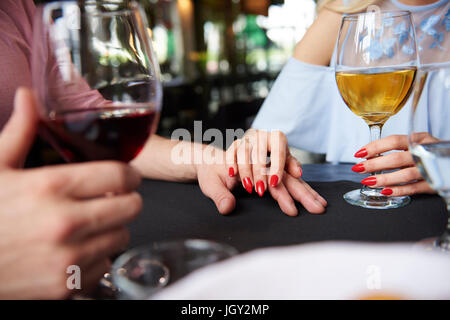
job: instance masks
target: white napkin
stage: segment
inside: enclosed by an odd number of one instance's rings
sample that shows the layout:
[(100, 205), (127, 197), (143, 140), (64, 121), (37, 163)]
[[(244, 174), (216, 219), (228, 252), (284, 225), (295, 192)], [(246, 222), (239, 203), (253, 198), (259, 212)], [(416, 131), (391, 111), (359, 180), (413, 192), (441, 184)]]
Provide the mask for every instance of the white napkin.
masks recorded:
[(157, 299), (353, 299), (388, 297), (406, 299), (450, 299), (450, 253), (432, 252), (421, 249), (413, 248), (412, 244), (373, 244), (350, 242), (323, 242), (313, 244), (261, 249), (237, 256), (226, 261), (201, 269), (163, 290), (152, 298)]

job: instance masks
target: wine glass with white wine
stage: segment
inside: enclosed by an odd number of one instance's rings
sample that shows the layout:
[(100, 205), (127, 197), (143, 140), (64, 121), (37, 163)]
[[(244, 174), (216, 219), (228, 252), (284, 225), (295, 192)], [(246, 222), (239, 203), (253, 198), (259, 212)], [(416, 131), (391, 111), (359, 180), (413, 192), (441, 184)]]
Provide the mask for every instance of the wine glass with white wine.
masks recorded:
[[(350, 110), (365, 121), (369, 125), (371, 142), (380, 138), (382, 127), (389, 118), (399, 112), (405, 104), (410, 95), (416, 75), (418, 62), (414, 29), (410, 11), (374, 11), (363, 13), (347, 15), (343, 17), (339, 33), (335, 58), (335, 71), (337, 86), (344, 101)], [(372, 188), (364, 185), (362, 188), (348, 192), (344, 195), (344, 199), (351, 204), (367, 208), (380, 209), (397, 208), (407, 205), (410, 201), (410, 197), (392, 197), (382, 193), (383, 188)]]

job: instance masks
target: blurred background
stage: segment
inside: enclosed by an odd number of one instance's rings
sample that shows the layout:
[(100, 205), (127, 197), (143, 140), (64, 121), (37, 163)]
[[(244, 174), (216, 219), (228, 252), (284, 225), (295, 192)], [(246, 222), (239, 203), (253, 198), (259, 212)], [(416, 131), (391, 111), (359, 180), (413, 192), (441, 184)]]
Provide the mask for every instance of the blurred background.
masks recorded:
[[(283, 65), (292, 54), (296, 44), (303, 36), (315, 17), (315, 8), (316, 4), (314, 0), (139, 0), (147, 16), (154, 48), (160, 64), (164, 90), (163, 107), (158, 132), (162, 136), (169, 137), (176, 128), (185, 128), (192, 131), (195, 120), (202, 120), (203, 130), (210, 128), (217, 128), (223, 131), (227, 128), (235, 129), (239, 128), (248, 129)], [(52, 162), (58, 156), (40, 143), (37, 158), (45, 158), (45, 163)], [(127, 0), (111, 0), (118, 3)], [(303, 161), (309, 161), (308, 155)], [(45, 1), (34, 1), (38, 4)]]

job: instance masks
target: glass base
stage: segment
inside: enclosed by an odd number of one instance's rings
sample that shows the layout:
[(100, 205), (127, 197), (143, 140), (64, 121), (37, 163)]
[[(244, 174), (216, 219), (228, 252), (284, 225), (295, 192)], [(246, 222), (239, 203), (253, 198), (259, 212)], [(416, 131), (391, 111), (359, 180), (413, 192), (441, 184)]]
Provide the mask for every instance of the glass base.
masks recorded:
[(368, 196), (361, 194), (361, 189), (357, 189), (344, 194), (344, 198), (348, 203), (365, 208), (374, 209), (386, 209), (399, 208), (405, 206), (410, 203), (411, 199), (409, 196), (396, 197), (384, 196)]
[(435, 238), (430, 238), (422, 240), (415, 244), (414, 247), (416, 249), (424, 249), (428, 251), (437, 252), (443, 252), (450, 253), (450, 245), (449, 240), (445, 241), (444, 237), (433, 237)]

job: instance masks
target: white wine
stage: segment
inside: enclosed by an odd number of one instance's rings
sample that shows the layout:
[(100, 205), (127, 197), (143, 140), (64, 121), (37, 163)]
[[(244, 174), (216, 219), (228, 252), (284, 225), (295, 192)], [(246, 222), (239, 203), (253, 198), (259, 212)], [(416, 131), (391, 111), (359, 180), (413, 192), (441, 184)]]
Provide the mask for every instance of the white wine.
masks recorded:
[(366, 121), (367, 125), (382, 125), (393, 115), (400, 111), (406, 102), (412, 90), (416, 72), (415, 66), (410, 68), (392, 69), (388, 72), (376, 73), (371, 73), (366, 70), (357, 70), (349, 72), (337, 72), (336, 75), (337, 86), (344, 101), (351, 111)]

